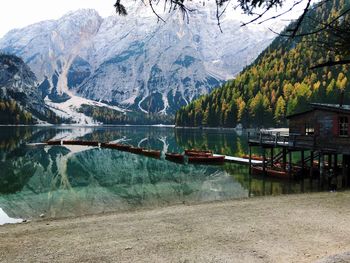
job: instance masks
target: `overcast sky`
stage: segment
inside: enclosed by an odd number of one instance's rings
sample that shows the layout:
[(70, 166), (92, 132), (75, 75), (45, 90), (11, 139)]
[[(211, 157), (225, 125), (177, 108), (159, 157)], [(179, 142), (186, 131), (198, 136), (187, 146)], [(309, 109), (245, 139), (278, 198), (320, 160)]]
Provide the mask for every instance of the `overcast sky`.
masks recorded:
[(11, 0), (7, 1), (1, 0), (0, 17), (0, 38), (10, 30), (15, 28), (19, 28), (44, 20), (53, 19), (57, 19), (59, 18), (69, 11), (84, 8), (92, 8), (98, 11), (101, 16), (105, 17), (114, 13), (113, 5), (116, 0)]

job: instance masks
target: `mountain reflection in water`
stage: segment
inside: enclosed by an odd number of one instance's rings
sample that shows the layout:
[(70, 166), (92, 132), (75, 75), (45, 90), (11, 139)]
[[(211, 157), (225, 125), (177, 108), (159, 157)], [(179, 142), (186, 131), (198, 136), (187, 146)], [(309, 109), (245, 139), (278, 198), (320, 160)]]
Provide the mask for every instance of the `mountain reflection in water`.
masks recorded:
[(233, 132), (201, 131), (176, 130), (172, 128), (140, 127), (76, 127), (1, 127), (0, 140), (0, 208), (11, 218), (36, 218), (43, 213), (47, 217), (61, 217), (145, 208), (149, 208), (186, 203), (196, 203), (247, 197), (255, 195), (277, 194), (301, 192), (302, 184), (276, 181), (267, 181), (260, 178), (248, 178), (248, 167), (234, 164), (226, 164), (222, 166), (193, 165), (172, 163), (161, 158), (160, 160), (115, 150), (83, 146), (29, 146), (28, 143), (38, 143), (53, 139), (79, 139), (106, 142), (117, 141), (140, 147), (180, 153), (186, 148), (194, 148), (211, 149), (217, 153), (237, 156), (247, 152), (246, 136), (239, 136)]

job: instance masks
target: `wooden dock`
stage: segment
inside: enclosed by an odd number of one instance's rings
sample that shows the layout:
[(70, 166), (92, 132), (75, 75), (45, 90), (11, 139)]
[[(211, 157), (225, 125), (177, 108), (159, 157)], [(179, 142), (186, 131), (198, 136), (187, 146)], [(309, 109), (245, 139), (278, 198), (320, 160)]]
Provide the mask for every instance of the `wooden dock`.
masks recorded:
[[(307, 178), (311, 180), (315, 179), (319, 180), (321, 186), (329, 184), (329, 188), (333, 189), (330, 182), (338, 180), (338, 176), (343, 179), (338, 183), (340, 187), (343, 185), (350, 186), (350, 137), (334, 137), (326, 138), (314, 133), (310, 135), (291, 133), (287, 136), (286, 135), (274, 134), (261, 131), (252, 135), (248, 134), (249, 156), (252, 157), (252, 148), (259, 147), (262, 152), (264, 162), (259, 165), (261, 169), (260, 174), (265, 177), (278, 173), (284, 173), (286, 178), (300, 180)], [(250, 175), (257, 170), (252, 161), (249, 168)], [(295, 152), (297, 155), (292, 156)]]
[[(237, 163), (240, 164), (249, 165), (249, 159), (245, 158), (230, 156), (225, 155), (225, 162), (233, 163)], [(251, 160), (251, 164), (256, 165), (261, 165), (263, 161), (255, 160)], [(215, 156), (222, 156), (224, 155), (214, 154), (212, 155)]]
[[(88, 147), (101, 147), (103, 148), (104, 143), (95, 142), (89, 143), (89, 141), (81, 141), (81, 144), (79, 144), (79, 141), (74, 141), (74, 143), (72, 143), (68, 141), (54, 141), (50, 142), (50, 141), (46, 143), (43, 143), (27, 144), (31, 146), (47, 145), (51, 146), (60, 145), (73, 145), (71, 144), (78, 145)], [(225, 155), (217, 154), (213, 154), (213, 156), (225, 156), (225, 158), (224, 162), (231, 163), (235, 163), (243, 165), (262, 165), (263, 161), (259, 160), (250, 160), (247, 158), (238, 157)], [(141, 155), (141, 150), (140, 153)]]

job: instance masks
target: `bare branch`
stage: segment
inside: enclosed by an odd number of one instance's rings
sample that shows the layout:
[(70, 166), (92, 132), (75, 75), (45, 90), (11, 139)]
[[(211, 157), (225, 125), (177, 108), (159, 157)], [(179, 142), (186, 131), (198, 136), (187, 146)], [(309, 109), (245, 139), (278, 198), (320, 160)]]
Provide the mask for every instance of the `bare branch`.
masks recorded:
[(165, 23), (165, 20), (159, 15), (158, 14), (155, 10), (152, 3), (152, 0), (149, 0), (149, 4), (152, 11), (156, 16), (158, 18), (158, 22), (159, 20)]
[(305, 7), (303, 12), (302, 14), (297, 21), (296, 24), (295, 28), (291, 30), (292, 32), (291, 36), (290, 37), (294, 38), (296, 36), (297, 32), (299, 29), (303, 21), (306, 14), (309, 10), (310, 4), (311, 4), (311, 0), (306, 0), (308, 1), (306, 7)]
[(223, 32), (221, 26), (219, 12), (219, 6), (218, 1), (220, 0), (216, 0), (216, 14), (217, 24), (221, 32), (222, 34)]
[(290, 12), (298, 5), (304, 1), (305, 0), (300, 0), (296, 2), (295, 2), (292, 7), (291, 7), (287, 10), (286, 11), (279, 14), (266, 19), (259, 22), (258, 24), (261, 24), (266, 22), (267, 21), (275, 19), (280, 17)]
[[(258, 14), (257, 15), (255, 18), (245, 23), (244, 23), (241, 25), (242, 27), (247, 25), (253, 23), (261, 18), (273, 7), (274, 7), (274, 4), (273, 3), (269, 3), (271, 4), (267, 6), (267, 7), (262, 13)], [(312, 0), (308, 0), (310, 1)], [(250, 14), (252, 14), (251, 12)]]
[(324, 63), (318, 64), (314, 66), (310, 67), (310, 69), (318, 69), (318, 68), (334, 66), (339, 65), (343, 65), (350, 64), (350, 60), (343, 60), (335, 61), (329, 60), (331, 61), (328, 61)]

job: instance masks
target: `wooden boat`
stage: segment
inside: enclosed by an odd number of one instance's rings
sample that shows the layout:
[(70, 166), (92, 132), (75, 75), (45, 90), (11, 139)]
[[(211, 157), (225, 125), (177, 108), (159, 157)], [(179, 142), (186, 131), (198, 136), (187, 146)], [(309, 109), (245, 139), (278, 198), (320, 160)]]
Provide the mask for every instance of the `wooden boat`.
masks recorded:
[(63, 145), (82, 145), (83, 142), (82, 141), (72, 140), (64, 140), (62, 141)]
[[(289, 179), (289, 176), (287, 171), (280, 170), (275, 168), (276, 169), (266, 167), (266, 172), (267, 176), (272, 177), (285, 179)], [(252, 166), (252, 173), (256, 175), (263, 175), (263, 167), (261, 166)]]
[(122, 144), (114, 143), (101, 143), (101, 147), (103, 148), (116, 149), (122, 151), (128, 151), (131, 147), (132, 146)]
[(210, 150), (205, 150), (191, 149), (186, 149), (185, 152), (186, 156), (188, 152), (189, 153), (212, 153), (212, 151)]
[(143, 150), (143, 149), (139, 147), (135, 147), (131, 146), (132, 147), (129, 147), (127, 151), (135, 154), (141, 154)]
[(161, 152), (157, 150), (152, 150), (142, 149), (142, 154), (146, 156), (156, 158), (160, 158), (161, 154)]
[(224, 163), (225, 159), (225, 156), (189, 156), (188, 161), (190, 163), (203, 163), (216, 164), (220, 164)]
[(166, 159), (172, 161), (180, 162), (184, 162), (184, 155), (176, 153), (165, 153)]
[(185, 150), (185, 155), (190, 156), (199, 156), (208, 157), (213, 155), (212, 151), (208, 150), (197, 150), (191, 149), (193, 150)]
[(88, 146), (99, 146), (99, 142), (95, 141), (83, 141), (81, 145)]
[(100, 144), (96, 141), (89, 141), (73, 140), (64, 140), (63, 143), (63, 145), (73, 145), (90, 146), (97, 146)]
[(53, 141), (48, 141), (46, 142), (48, 146), (49, 145), (61, 145), (61, 141), (60, 140), (57, 140)]

